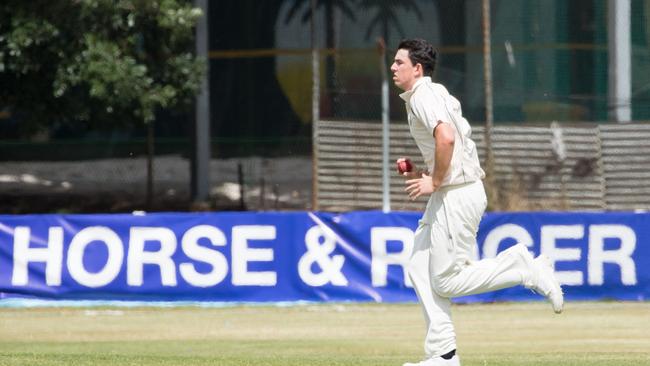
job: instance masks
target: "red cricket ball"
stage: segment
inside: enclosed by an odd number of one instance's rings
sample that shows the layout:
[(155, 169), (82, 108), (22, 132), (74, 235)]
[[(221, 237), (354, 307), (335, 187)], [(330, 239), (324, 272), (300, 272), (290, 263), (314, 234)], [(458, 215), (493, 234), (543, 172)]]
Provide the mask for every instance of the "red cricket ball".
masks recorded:
[(397, 160), (397, 169), (399, 174), (401, 175), (407, 172), (411, 172), (413, 169), (413, 165), (410, 160), (410, 159), (406, 158), (402, 158)]

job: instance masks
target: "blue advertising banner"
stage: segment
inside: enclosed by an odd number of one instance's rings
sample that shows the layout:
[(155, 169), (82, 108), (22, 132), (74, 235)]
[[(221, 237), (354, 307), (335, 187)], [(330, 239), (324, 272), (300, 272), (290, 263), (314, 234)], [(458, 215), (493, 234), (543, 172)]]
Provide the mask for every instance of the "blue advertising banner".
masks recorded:
[[(408, 212), (383, 213), (371, 211), (340, 214), (303, 212), (248, 213), (163, 213), (140, 215), (40, 215), (0, 216), (0, 298), (21, 296), (56, 299), (261, 302), (296, 301), (347, 301), (408, 302), (417, 300), (405, 272), (413, 243), (414, 231), (421, 214)], [(524, 243), (535, 256), (542, 252), (551, 258), (568, 300), (608, 299), (643, 300), (650, 298), (650, 213), (489, 213), (484, 217), (479, 230), (476, 258), (488, 258), (516, 243)], [(541, 299), (529, 291), (520, 287), (456, 299), (462, 302)]]

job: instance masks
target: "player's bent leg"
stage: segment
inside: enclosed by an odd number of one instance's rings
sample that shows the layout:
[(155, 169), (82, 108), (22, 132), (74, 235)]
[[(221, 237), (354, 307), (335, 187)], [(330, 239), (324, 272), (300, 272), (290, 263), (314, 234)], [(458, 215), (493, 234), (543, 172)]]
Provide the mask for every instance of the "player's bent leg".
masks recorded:
[(456, 297), (483, 293), (520, 285), (533, 286), (532, 268), (534, 264), (533, 257), (522, 244), (517, 244), (499, 254), (496, 258), (486, 259), (459, 264), (457, 271), (433, 276), (432, 280), (434, 291), (443, 297)]
[(433, 275), (432, 282), (434, 291), (439, 295), (445, 297), (457, 297), (483, 293), (521, 285), (534, 291), (546, 297), (551, 303), (556, 313), (561, 313), (563, 309), (563, 293), (560, 285), (555, 275), (550, 261), (546, 256), (542, 255), (534, 259), (525, 246), (521, 244), (517, 244), (500, 253), (496, 258), (471, 262), (458, 271), (437, 276)]

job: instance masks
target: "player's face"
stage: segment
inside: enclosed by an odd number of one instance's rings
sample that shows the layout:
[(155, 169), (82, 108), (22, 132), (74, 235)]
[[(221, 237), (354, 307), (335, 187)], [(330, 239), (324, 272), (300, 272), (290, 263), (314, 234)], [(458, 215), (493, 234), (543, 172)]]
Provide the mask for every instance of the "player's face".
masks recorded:
[(393, 74), (393, 80), (396, 86), (403, 90), (410, 90), (421, 75), (421, 65), (413, 65), (409, 57), (409, 51), (405, 49), (399, 49), (396, 54), (392, 65), (391, 66), (391, 71)]

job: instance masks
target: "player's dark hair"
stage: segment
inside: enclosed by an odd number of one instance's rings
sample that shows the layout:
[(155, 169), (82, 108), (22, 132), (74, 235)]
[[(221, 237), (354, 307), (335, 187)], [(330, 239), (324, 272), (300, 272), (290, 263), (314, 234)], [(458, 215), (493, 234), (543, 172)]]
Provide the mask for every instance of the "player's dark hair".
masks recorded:
[(404, 49), (409, 51), (409, 58), (413, 65), (422, 64), (424, 75), (432, 76), (436, 66), (437, 58), (437, 50), (430, 43), (423, 39), (416, 38), (412, 39), (405, 39), (400, 42), (397, 49)]

